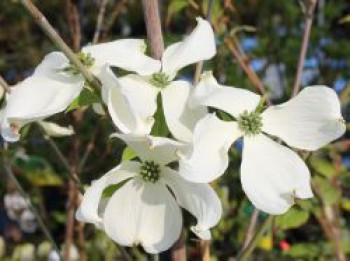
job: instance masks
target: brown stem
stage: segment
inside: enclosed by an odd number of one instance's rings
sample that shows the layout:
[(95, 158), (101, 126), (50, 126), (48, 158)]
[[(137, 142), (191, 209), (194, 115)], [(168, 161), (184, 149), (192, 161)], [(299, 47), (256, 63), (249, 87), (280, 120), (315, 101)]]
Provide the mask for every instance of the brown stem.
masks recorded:
[(123, 8), (127, 2), (127, 0), (119, 0), (117, 2), (112, 10), (112, 11), (108, 18), (104, 29), (102, 33), (102, 38), (104, 39), (108, 33), (111, 29), (114, 24), (115, 21), (123, 9)]
[(99, 41), (103, 26), (103, 22), (105, 15), (106, 7), (109, 1), (110, 0), (102, 0), (99, 7), (99, 11), (97, 19), (96, 26), (93, 39), (92, 44), (97, 44)]
[(157, 59), (161, 59), (164, 50), (164, 46), (161, 26), (160, 17), (159, 11), (158, 0), (142, 0), (143, 8), (147, 31), (148, 41), (151, 48), (151, 53), (153, 58)]
[(242, 251), (245, 249), (250, 242), (253, 237), (255, 229), (258, 219), (259, 214), (260, 212), (258, 209), (254, 208), (254, 210), (251, 216), (249, 224), (247, 229), (246, 232), (243, 245)]
[(210, 241), (202, 240), (201, 239), (200, 243), (202, 259), (202, 261), (208, 261), (212, 260), (210, 258)]
[(182, 231), (180, 237), (176, 242), (171, 249), (171, 260), (174, 261), (186, 261), (187, 259), (185, 243), (185, 239), (186, 240), (184, 231)]
[(292, 97), (293, 97), (299, 92), (300, 88), (301, 77), (302, 75), (304, 64), (305, 59), (310, 36), (311, 28), (312, 28), (314, 12), (316, 4), (317, 4), (317, 0), (305, 0), (307, 10), (306, 11), (306, 18), (304, 31), (301, 49), (299, 57), (299, 60), (296, 74), (292, 92)]
[(75, 52), (79, 52), (80, 48), (81, 40), (82, 36), (81, 35), (81, 27), (80, 22), (78, 9), (77, 5), (77, 1), (73, 0), (66, 0), (66, 6), (67, 4), (66, 10), (68, 23), (70, 31), (72, 41), (72, 45), (73, 49)]
[(72, 64), (74, 64), (84, 77), (88, 81), (92, 87), (96, 89), (100, 89), (101, 85), (98, 79), (93, 76), (90, 72), (81, 62), (76, 55), (67, 45), (50, 24), (45, 17), (33, 3), (29, 0), (21, 0), (22, 5), (24, 6), (29, 13), (34, 19), (34, 20), (42, 29), (47, 35), (54, 44), (65, 54)]
[[(223, 41), (227, 47), (238, 63), (238, 64), (244, 71), (253, 85), (256, 87), (260, 94), (264, 95), (268, 94), (267, 93), (264, 85), (251, 66), (249, 62), (249, 59), (244, 55), (243, 57), (242, 55), (238, 50), (239, 47), (236, 46), (233, 39), (227, 38)], [(270, 104), (269, 99), (267, 99), (267, 103)]]

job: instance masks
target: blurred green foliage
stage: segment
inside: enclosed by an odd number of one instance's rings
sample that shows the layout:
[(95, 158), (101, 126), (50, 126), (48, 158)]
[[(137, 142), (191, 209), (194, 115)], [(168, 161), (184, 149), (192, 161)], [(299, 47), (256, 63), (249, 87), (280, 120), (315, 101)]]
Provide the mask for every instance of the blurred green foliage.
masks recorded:
[[(288, 213), (276, 218), (272, 226), (260, 243), (251, 260), (334, 260), (336, 251), (342, 251), (350, 257), (350, 209), (349, 134), (341, 140), (311, 155), (304, 155), (311, 170), (315, 199), (298, 202)], [(205, 63), (205, 69), (213, 70), (218, 79), (228, 85), (254, 90), (254, 87), (224, 45), (222, 40), (233, 31), (242, 44), (251, 63), (256, 62), (262, 64), (256, 72), (264, 80), (271, 66), (282, 65), (277, 74), (281, 95), (274, 98), (274, 104), (289, 99), (296, 71), (305, 15), (299, 1), (257, 0), (216, 0), (213, 7), (212, 22), (217, 34), (218, 54), (212, 61)], [(46, 216), (48, 223), (60, 243), (64, 240), (66, 185), (67, 175), (36, 127), (26, 129), (25, 139), (11, 147), (13, 154), (20, 149), (25, 149), (28, 159), (17, 159), (14, 163), (15, 173)], [(338, 79), (343, 79), (344, 89), (349, 85), (350, 69), (349, 24), (350, 3), (346, 0), (331, 1), (320, 0), (316, 10), (307, 58), (312, 65), (305, 66), (305, 71), (311, 73), (307, 84), (322, 84), (334, 86)], [(16, 0), (0, 1), (0, 73), (12, 84), (26, 77), (48, 52), (56, 49)], [(230, 166), (223, 178), (213, 184), (221, 199), (224, 209), (224, 215), (217, 227), (213, 229), (213, 240), (211, 244), (212, 260), (230, 260), (241, 250), (253, 208), (244, 195), (240, 185), (239, 172), (241, 153), (238, 145), (230, 151)], [(99, 118), (88, 108), (80, 125), (74, 127), (79, 136), (81, 146), (80, 155), (84, 155), (88, 145), (94, 143), (93, 149), (89, 155), (81, 176), (83, 183), (88, 184), (116, 165), (122, 160), (127, 160), (135, 157), (134, 153), (120, 142), (109, 140), (109, 134), (113, 132), (113, 127), (106, 118)], [(105, 27), (102, 36), (102, 41), (129, 37), (146, 38), (145, 29), (140, 1), (123, 1), (110, 0), (106, 10)], [(163, 0), (161, 11), (166, 45), (178, 40), (194, 26), (196, 16), (205, 16), (209, 0)], [(90, 260), (122, 260), (122, 250), (102, 233), (89, 224), (86, 228), (86, 241), (85, 250)], [(65, 0), (34, 1), (68, 44), (72, 43), (66, 12)], [(82, 45), (91, 42), (95, 27), (99, 1), (77, 1), (82, 29)], [(24, 235), (19, 239), (7, 236), (7, 260), (15, 260), (12, 255), (20, 245), (29, 242), (37, 245), (45, 239), (39, 231), (32, 235)], [(194, 235), (186, 230), (186, 243), (189, 260), (200, 260), (200, 251)], [(99, 99), (87, 88), (68, 110), (92, 104)], [(169, 134), (160, 109), (156, 112), (157, 123), (152, 130), (154, 135)], [(345, 118), (349, 120), (349, 92), (340, 90)], [(69, 158), (71, 147), (69, 138), (56, 139), (60, 147)], [(136, 260), (146, 260), (147, 256), (139, 247), (127, 251)], [(55, 121), (66, 125), (72, 118), (72, 112), (67, 112), (63, 115), (53, 117)], [(2, 176), (1, 196), (8, 192), (9, 186)], [(194, 71), (193, 67), (181, 72), (182, 76), (191, 79)], [(186, 214), (185, 224), (194, 224), (193, 218)], [(160, 260), (169, 260), (169, 253), (163, 253)], [(261, 213), (258, 218), (258, 226), (266, 215)], [(271, 92), (278, 88), (265, 83)], [(114, 13), (118, 5), (122, 6), (115, 18)], [(249, 48), (248, 40), (254, 42)]]

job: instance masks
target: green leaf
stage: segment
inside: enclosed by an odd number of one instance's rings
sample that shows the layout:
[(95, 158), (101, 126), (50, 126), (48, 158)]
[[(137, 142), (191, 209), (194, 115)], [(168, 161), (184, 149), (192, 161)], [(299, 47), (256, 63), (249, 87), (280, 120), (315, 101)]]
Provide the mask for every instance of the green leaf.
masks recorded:
[(283, 255), (290, 256), (296, 258), (304, 258), (302, 257), (312, 258), (319, 257), (321, 254), (321, 249), (316, 244), (310, 243), (303, 243), (299, 244), (296, 244), (292, 245), (290, 249), (283, 252)]
[(83, 89), (77, 98), (71, 102), (71, 103), (66, 110), (66, 112), (68, 112), (72, 110), (86, 106), (92, 105), (94, 103), (101, 103), (101, 99), (93, 90), (88, 87), (84, 87)]
[(315, 156), (310, 159), (310, 163), (313, 168), (319, 173), (323, 176), (327, 178), (331, 178), (335, 176), (337, 172), (333, 164), (326, 160)]
[(135, 151), (130, 147), (126, 147), (123, 151), (122, 156), (122, 161), (127, 161), (132, 159), (136, 157), (137, 157), (137, 155)]
[(295, 206), (296, 207), (292, 207), (287, 213), (276, 217), (276, 224), (279, 228), (284, 229), (289, 229), (296, 228), (301, 226), (307, 222), (309, 218), (309, 212), (300, 208)]
[(122, 182), (115, 184), (109, 186), (104, 189), (102, 194), (102, 198), (108, 198), (110, 197), (119, 189), (127, 182), (132, 178), (128, 178), (130, 179), (123, 180)]
[(157, 110), (154, 116), (155, 120), (155, 122), (152, 128), (151, 133), (154, 136), (161, 136), (165, 137), (169, 134), (169, 130), (165, 120), (165, 118), (162, 103), (161, 95), (159, 94), (158, 93), (157, 100)]
[(314, 184), (319, 191), (321, 193), (319, 193), (321, 197), (325, 204), (333, 204), (339, 201), (341, 196), (341, 191), (339, 191), (334, 187), (332, 185), (328, 180), (319, 176), (316, 176), (313, 180)]

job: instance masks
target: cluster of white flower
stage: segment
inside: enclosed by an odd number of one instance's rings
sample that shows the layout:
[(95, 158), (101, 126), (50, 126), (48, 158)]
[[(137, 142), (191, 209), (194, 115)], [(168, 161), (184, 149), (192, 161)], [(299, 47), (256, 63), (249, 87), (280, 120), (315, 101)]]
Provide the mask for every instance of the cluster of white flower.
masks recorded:
[[(86, 191), (76, 216), (80, 221), (92, 223), (104, 231), (119, 244), (126, 246), (141, 244), (148, 253), (156, 253), (166, 250), (178, 239), (182, 226), (181, 206), (197, 218), (197, 223), (191, 230), (202, 239), (210, 240), (210, 229), (218, 223), (222, 213), (222, 208), (218, 197), (208, 183), (222, 175), (228, 167), (228, 152), (233, 142), (242, 136), (244, 143), (241, 171), (241, 180), (243, 189), (253, 204), (259, 209), (272, 214), (284, 214), (293, 204), (295, 198), (309, 198), (313, 196), (308, 168), (299, 155), (281, 143), (281, 139), (286, 145), (299, 149), (313, 151), (338, 138), (345, 132), (345, 125), (341, 113), (339, 101), (333, 90), (324, 86), (306, 87), (294, 98), (286, 103), (264, 109), (264, 100), (258, 95), (243, 89), (219, 85), (210, 72), (204, 73), (198, 85), (194, 87), (189, 81), (175, 80), (177, 72), (185, 66), (212, 58), (216, 52), (215, 38), (210, 23), (198, 17), (198, 24), (191, 34), (182, 41), (169, 46), (159, 61), (144, 54), (146, 48), (143, 40), (127, 39), (84, 47), (79, 55), (79, 59), (101, 82), (101, 101), (107, 108), (113, 122), (120, 131), (112, 136), (122, 140), (137, 153), (139, 159), (122, 163), (94, 182)], [(42, 119), (65, 110), (80, 94), (84, 88), (89, 88), (83, 77), (61, 52), (48, 54), (32, 75), (14, 88), (7, 102), (1, 129), (3, 137), (9, 141), (19, 140), (18, 130), (25, 124)], [(155, 120), (154, 115), (160, 105), (158, 97), (160, 97), (165, 120), (173, 138), (150, 136)], [(223, 121), (214, 113), (209, 113), (208, 107), (223, 111), (232, 116), (233, 121)], [(110, 67), (116, 67), (132, 73), (118, 78)], [(101, 103), (93, 106), (101, 113)]]

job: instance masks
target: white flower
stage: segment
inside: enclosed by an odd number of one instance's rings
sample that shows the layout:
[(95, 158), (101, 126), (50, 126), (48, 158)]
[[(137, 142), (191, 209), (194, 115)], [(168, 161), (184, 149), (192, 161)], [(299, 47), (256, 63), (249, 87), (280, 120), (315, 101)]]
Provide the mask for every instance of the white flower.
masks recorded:
[[(200, 18), (197, 18), (198, 24), (191, 34), (182, 41), (171, 45), (166, 49), (160, 61), (151, 58), (146, 64), (144, 60), (134, 59), (125, 56), (125, 61), (117, 66), (130, 71), (134, 71), (138, 74), (131, 74), (117, 79), (110, 70), (103, 71), (104, 75), (101, 79), (105, 84), (109, 86), (109, 93), (104, 99), (107, 103), (110, 114), (114, 122), (123, 133), (131, 133), (137, 135), (149, 134), (154, 122), (153, 116), (157, 109), (157, 98), (160, 93), (166, 122), (172, 134), (178, 139), (182, 141), (187, 141), (191, 140), (191, 131), (197, 121), (205, 115), (207, 111), (204, 107), (191, 109), (187, 105), (187, 101), (193, 87), (189, 82), (182, 80), (173, 80), (179, 70), (186, 66), (200, 61), (209, 59), (215, 55), (216, 51), (215, 40), (212, 28), (208, 22)], [(112, 49), (97, 47), (85, 50), (92, 54), (100, 54), (105, 53), (106, 60)], [(135, 62), (138, 65), (142, 65), (149, 70), (142, 71), (134, 69), (130, 64)], [(127, 101), (121, 99), (123, 95)]]
[(321, 147), (343, 135), (345, 131), (345, 125), (341, 113), (339, 101), (334, 91), (328, 87), (320, 86), (308, 87), (304, 89), (295, 97), (289, 101), (280, 105), (270, 107), (261, 113), (257, 109), (260, 100), (260, 96), (246, 90), (219, 85), (211, 73), (205, 73), (196, 89), (191, 102), (219, 109), (231, 115), (237, 120), (229, 122), (220, 120), (213, 114), (209, 114), (198, 123), (194, 131), (193, 146), (191, 153), (183, 156), (180, 162), (180, 174), (185, 178), (194, 182), (209, 182), (223, 174), (227, 167), (229, 159), (227, 153), (233, 142), (238, 138), (243, 136), (243, 151), (241, 169), (241, 182), (244, 190), (248, 197), (257, 208), (273, 214), (280, 214), (286, 212), (294, 202), (294, 198), (309, 198), (313, 196), (310, 184), (310, 174), (306, 165), (298, 155), (290, 149), (271, 139), (272, 136), (282, 140), (289, 146), (299, 149), (312, 151)]
[(27, 209), (25, 209), (22, 213), (20, 217), (19, 223), (21, 230), (27, 233), (33, 233), (36, 231), (38, 224), (37, 226), (36, 218), (34, 214), (31, 210)]
[(4, 199), (4, 204), (7, 214), (11, 220), (19, 220), (22, 212), (26, 209), (28, 208), (28, 203), (24, 197), (19, 193), (17, 192), (12, 192), (14, 193), (5, 194)]
[[(182, 217), (179, 205), (184, 208), (197, 218), (197, 225), (191, 228), (200, 238), (210, 239), (209, 229), (218, 223), (222, 212), (221, 204), (214, 190), (207, 184), (191, 183), (185, 180), (174, 170), (167, 165), (178, 160), (177, 152), (183, 145), (178, 142), (165, 138), (157, 137), (139, 137), (121, 134), (113, 135), (122, 139), (140, 156), (140, 161), (130, 161), (122, 163), (94, 182), (86, 191), (76, 216), (78, 220), (95, 224), (106, 232), (117, 243), (124, 246), (131, 246), (135, 244), (141, 244), (148, 253), (156, 253), (169, 249), (179, 237), (182, 226)], [(110, 194), (104, 195), (108, 189)], [(124, 184), (117, 189), (118, 184)]]
[[(33, 74), (11, 90), (11, 95), (8, 99), (3, 122), (2, 120), (1, 132), (4, 139), (10, 142), (18, 141), (20, 128), (24, 125), (31, 122), (41, 120), (57, 113), (64, 111), (70, 104), (80, 93), (84, 86), (85, 81), (83, 77), (76, 68), (72, 65), (64, 54), (60, 52), (53, 52), (45, 56), (45, 57), (35, 70)], [(98, 45), (105, 50), (114, 50), (108, 53), (108, 58), (105, 53), (93, 52), (95, 46), (90, 46), (82, 49), (82, 52), (78, 56), (84, 65), (97, 77), (104, 83), (103, 76), (109, 65), (113, 65), (118, 66), (121, 62), (125, 63), (125, 57), (128, 57), (129, 61), (135, 60), (139, 61), (139, 64), (134, 63), (132, 69), (139, 73), (147, 72), (148, 68), (143, 68), (142, 63), (152, 66), (151, 58), (145, 56), (143, 52), (144, 40), (126, 39)], [(101, 91), (103, 96), (106, 91), (107, 86), (103, 86)], [(92, 54), (88, 53), (90, 49)]]

